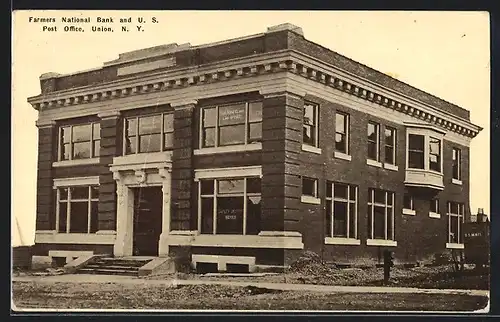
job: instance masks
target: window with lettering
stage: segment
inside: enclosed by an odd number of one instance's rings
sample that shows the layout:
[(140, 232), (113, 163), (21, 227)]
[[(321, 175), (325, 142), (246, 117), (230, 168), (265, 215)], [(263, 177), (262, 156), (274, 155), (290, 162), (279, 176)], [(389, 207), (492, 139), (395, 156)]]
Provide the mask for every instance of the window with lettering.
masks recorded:
[(84, 159), (98, 157), (100, 156), (100, 122), (70, 125), (60, 127), (59, 138), (59, 147), (58, 160), (60, 161)]
[(125, 119), (124, 132), (124, 154), (150, 153), (155, 152), (167, 151), (173, 148), (174, 117), (172, 113), (165, 113), (161, 114), (133, 117), (129, 117)]
[(256, 101), (254, 102), (243, 102), (202, 108), (201, 113), (201, 131), (200, 136), (201, 148), (218, 147), (225, 146), (251, 144), (260, 142), (262, 138), (262, 102)]
[(261, 179), (258, 177), (244, 177), (246, 178), (222, 179), (208, 179), (200, 180), (198, 185), (199, 193), (199, 207), (200, 225), (199, 229), (201, 234), (224, 234), (255, 235), (260, 232), (261, 196)]

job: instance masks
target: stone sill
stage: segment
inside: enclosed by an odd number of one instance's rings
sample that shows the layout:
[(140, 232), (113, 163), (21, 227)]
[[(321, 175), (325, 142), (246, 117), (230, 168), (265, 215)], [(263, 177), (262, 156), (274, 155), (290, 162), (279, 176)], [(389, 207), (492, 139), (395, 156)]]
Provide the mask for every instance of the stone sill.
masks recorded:
[(309, 204), (320, 205), (321, 203), (321, 199), (315, 197), (303, 195), (301, 197), (301, 202), (304, 203)]
[(344, 153), (335, 151), (334, 153), (334, 157), (340, 159), (347, 160), (345, 161), (350, 161), (352, 160), (352, 156)]
[(441, 218), (441, 217), (440, 213), (430, 212), (429, 213), (429, 217), (432, 218), (437, 218), (437, 219)]
[(454, 178), (452, 178), (452, 183), (458, 185), (462, 185), (462, 181)]
[(358, 239), (351, 238), (333, 237), (325, 237), (324, 242), (325, 244), (336, 245), (360, 245), (361, 243), (362, 242)]
[(304, 151), (312, 153), (321, 155), (322, 154), (322, 150), (320, 148), (316, 147), (306, 144), (302, 144), (302, 151)]
[(464, 244), (454, 243), (446, 243), (446, 248), (449, 249), (464, 249)]
[(52, 167), (67, 167), (83, 165), (88, 165), (99, 164), (100, 162), (100, 158), (98, 157), (96, 158), (81, 159), (73, 160), (66, 160), (54, 162), (52, 163)]
[(251, 143), (251, 144), (216, 147), (206, 148), (195, 149), (193, 152), (194, 155), (202, 155), (222, 153), (228, 153), (241, 152), (261, 150), (262, 148), (262, 143)]
[(374, 239), (367, 239), (367, 246), (381, 246), (392, 247), (396, 247), (397, 245), (397, 241), (390, 240)]
[(398, 166), (391, 164), (385, 163), (384, 166), (385, 169), (393, 171), (397, 171), (399, 170)]
[(378, 161), (370, 159), (367, 159), (366, 161), (367, 165), (368, 165), (376, 167), (382, 168), (382, 163)]
[(416, 215), (416, 211), (411, 209), (403, 208), (402, 213), (405, 215), (409, 215), (414, 216)]

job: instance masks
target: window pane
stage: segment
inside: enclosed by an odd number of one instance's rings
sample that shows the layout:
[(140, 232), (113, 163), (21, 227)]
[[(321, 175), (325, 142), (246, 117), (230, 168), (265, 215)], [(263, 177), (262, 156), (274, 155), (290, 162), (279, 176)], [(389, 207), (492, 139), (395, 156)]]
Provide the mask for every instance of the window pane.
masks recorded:
[(372, 211), (374, 206), (370, 205), (367, 209), (367, 216), (368, 220), (367, 229), (368, 238), (371, 239), (373, 238), (372, 232), (373, 234), (372, 225), (373, 220), (372, 215)]
[(92, 203), (91, 201), (91, 214), (90, 229), (90, 233), (94, 233), (98, 231), (98, 203), (97, 201), (93, 201)]
[(332, 188), (333, 184), (329, 182), (328, 182), (326, 186), (326, 197), (330, 198), (331, 196), (332, 198)]
[(65, 202), (60, 202), (59, 205), (59, 217), (58, 232), (63, 233), (67, 232), (66, 231), (67, 219), (67, 203)]
[(350, 212), (349, 219), (349, 238), (357, 238), (356, 227), (356, 217), (357, 219), (356, 212), (356, 207), (355, 203), (349, 203), (349, 214)]
[(260, 123), (253, 123), (249, 124), (249, 138), (248, 143), (259, 142), (261, 141), (262, 135), (262, 123), (258, 122)]
[(249, 196), (247, 199), (247, 219), (246, 234), (253, 235), (257, 235), (260, 231), (261, 205), (261, 196)]
[(412, 197), (406, 194), (405, 193), (403, 203), (403, 207), (406, 209), (412, 209), (413, 211)]
[(304, 124), (311, 125), (315, 125), (316, 120), (315, 119), (316, 114), (315, 107), (314, 105), (305, 104), (304, 107), (304, 121), (303, 119)]
[(334, 184), (334, 196), (337, 198), (347, 199), (348, 195), (348, 186), (343, 184)]
[(450, 243), (459, 243), (459, 239), (458, 230), (459, 222), (458, 217), (454, 216), (451, 216), (450, 220), (450, 224), (449, 231), (450, 235), (449, 237)]
[(70, 229), (70, 233), (87, 233), (88, 229), (88, 202), (71, 202)]
[(238, 124), (244, 124), (246, 119), (245, 114), (245, 103), (241, 104), (225, 106), (219, 106), (219, 126), (231, 125)]
[(389, 209), (387, 211), (387, 239), (392, 240), (393, 238), (393, 226), (392, 228), (393, 222), (392, 224), (393, 220), (392, 211), (393, 210)]
[(388, 206), (392, 206), (393, 205), (394, 193), (392, 193), (388, 192), (387, 195), (387, 202)]
[(201, 194), (213, 195), (214, 191), (214, 180), (202, 180), (200, 181), (201, 187)]
[(213, 198), (201, 198), (201, 227), (200, 229), (202, 234), (212, 234), (213, 232)]
[(90, 141), (91, 137), (91, 126), (90, 124), (87, 124), (83, 125), (76, 125), (72, 127), (73, 131), (72, 141), (75, 142)]
[(128, 137), (124, 140), (126, 140), (125, 146), (126, 154), (132, 154), (137, 152), (137, 142), (136, 137)]
[(385, 128), (385, 139), (386, 145), (393, 146), (394, 144), (394, 134), (393, 130), (389, 128)]
[(93, 123), (93, 139), (100, 139), (100, 123)]
[(439, 201), (437, 200), (431, 200), (430, 205), (430, 211), (432, 212), (439, 213)]
[(409, 161), (408, 161), (410, 169), (411, 168), (420, 169), (424, 169), (424, 153), (419, 151), (409, 151)]
[(216, 109), (214, 108), (205, 108), (202, 110), (203, 116), (202, 126), (205, 127), (215, 127), (216, 125)]
[(151, 134), (149, 135), (141, 135), (140, 138), (140, 147), (139, 151), (140, 153), (151, 152), (158, 152), (160, 151), (161, 143), (161, 134)]
[(60, 200), (67, 200), (68, 196), (68, 192), (69, 188), (59, 188), (60, 194)]
[(424, 151), (424, 136), (420, 135), (409, 134), (409, 148), (410, 150), (419, 151)]
[(325, 224), (326, 222), (325, 229), (325, 235), (329, 237), (332, 237), (331, 229), (332, 221), (332, 203), (331, 201), (327, 201), (325, 204), (326, 211), (325, 213), (326, 219)]
[(91, 153), (90, 148), (90, 142), (89, 141), (85, 142), (73, 143), (73, 159), (77, 159), (90, 158)]
[(70, 135), (71, 127), (63, 127), (61, 133), (62, 139), (62, 143), (69, 143), (70, 141)]
[(148, 134), (161, 133), (161, 115), (153, 115), (155, 116), (140, 117), (139, 120), (139, 134)]
[(243, 234), (243, 207), (244, 197), (217, 197), (217, 234)]
[(385, 207), (375, 206), (374, 209), (374, 238), (377, 239), (385, 239)]
[(335, 130), (338, 134), (339, 133), (345, 134), (346, 120), (346, 116), (343, 114), (337, 113), (336, 116), (336, 126)]
[(260, 193), (261, 191), (261, 179), (259, 178), (247, 178), (247, 193)]
[(302, 180), (302, 194), (305, 195), (312, 196), (316, 197), (316, 181), (312, 179), (304, 178)]
[(386, 146), (385, 149), (385, 162), (390, 164), (394, 164), (394, 148), (391, 146)]
[(436, 139), (432, 138), (430, 138), (429, 147), (429, 159), (430, 163), (429, 165), (430, 169), (436, 171), (440, 172), (441, 171), (440, 158), (440, 141)]
[(165, 114), (163, 115), (164, 119), (163, 131), (166, 132), (173, 132), (174, 130), (174, 115), (171, 113), (167, 114)]
[(71, 200), (80, 199), (88, 199), (89, 197), (89, 188), (87, 187), (71, 187)]
[(94, 199), (98, 199), (99, 197), (99, 186), (91, 186), (91, 198)]
[(347, 237), (347, 204), (348, 203), (335, 201), (334, 204), (334, 237)]
[(368, 143), (368, 158), (375, 160), (379, 159), (378, 158), (378, 155), (377, 146), (376, 142), (371, 142), (370, 140)]
[(356, 199), (356, 186), (349, 186), (350, 192), (349, 199), (353, 201), (357, 200)]
[(173, 140), (174, 136), (173, 133), (165, 133), (164, 136), (164, 150), (172, 149), (174, 144)]
[(214, 147), (215, 145), (215, 128), (206, 128), (208, 129), (203, 129), (203, 147)]
[(303, 129), (303, 142), (304, 144), (315, 145), (315, 128), (309, 125), (304, 124)]
[(253, 103), (249, 103), (249, 122), (261, 122), (262, 120), (262, 102), (251, 102)]
[(458, 203), (452, 202), (451, 205), (451, 213), (456, 214), (458, 214), (458, 210), (459, 212), (458, 207), (459, 207)]
[(137, 120), (136, 118), (126, 119), (126, 136), (135, 136), (137, 133)]
[(239, 179), (235, 180), (218, 180), (218, 193), (221, 194), (243, 193), (244, 191), (244, 180), (242, 179)]
[(219, 145), (245, 144), (245, 126), (246, 125), (242, 124), (240, 125), (228, 126), (220, 127), (219, 130)]
[(378, 125), (372, 123), (368, 123), (368, 139), (375, 142), (377, 141), (377, 137)]
[(100, 140), (97, 140), (93, 142), (93, 156), (95, 157), (99, 157), (100, 155)]
[(62, 149), (61, 156), (62, 160), (69, 160), (70, 158), (70, 143), (67, 143), (62, 145)]
[(347, 147), (346, 136), (342, 134), (338, 133), (336, 133), (335, 138), (335, 150), (343, 153), (347, 153)]
[(455, 162), (457, 161), (452, 161), (454, 162), (452, 166), (452, 172), (453, 178), (457, 179), (461, 178), (459, 176), (459, 170), (458, 163)]
[(374, 195), (375, 202), (378, 203), (385, 204), (385, 197), (386, 193), (384, 191), (380, 190), (375, 190)]

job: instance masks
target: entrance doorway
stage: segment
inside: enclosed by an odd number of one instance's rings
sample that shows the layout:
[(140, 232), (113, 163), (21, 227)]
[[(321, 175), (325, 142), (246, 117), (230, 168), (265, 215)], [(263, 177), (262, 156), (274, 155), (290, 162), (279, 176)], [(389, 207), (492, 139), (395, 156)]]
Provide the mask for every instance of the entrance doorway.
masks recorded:
[(162, 231), (162, 215), (163, 195), (161, 187), (142, 187), (140, 188), (133, 188), (134, 198), (133, 252), (133, 256), (158, 256), (159, 237)]

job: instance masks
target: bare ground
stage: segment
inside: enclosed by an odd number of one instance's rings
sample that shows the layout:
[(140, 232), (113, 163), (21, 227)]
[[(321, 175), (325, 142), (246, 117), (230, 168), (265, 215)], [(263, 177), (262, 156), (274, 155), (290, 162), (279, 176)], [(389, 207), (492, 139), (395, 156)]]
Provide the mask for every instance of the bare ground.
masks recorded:
[(50, 283), (20, 282), (14, 281), (13, 286), (13, 300), (18, 308), (91, 309), (204, 309), (249, 310), (338, 310), (403, 311), (471, 311), (484, 308), (488, 301), (486, 297), (479, 296), (440, 294), (381, 294), (325, 293), (302, 291), (284, 291), (272, 290), (254, 287), (234, 287), (214, 285), (189, 285), (173, 287), (168, 287), (160, 285), (137, 285), (113, 283)]

